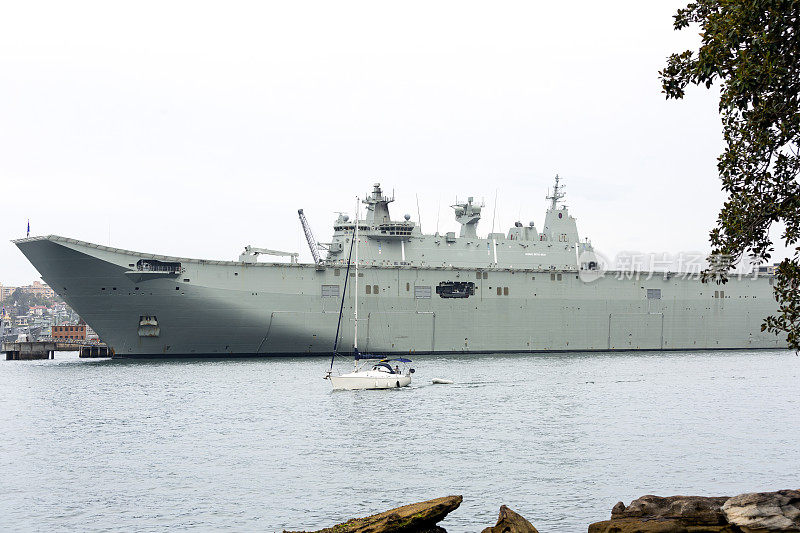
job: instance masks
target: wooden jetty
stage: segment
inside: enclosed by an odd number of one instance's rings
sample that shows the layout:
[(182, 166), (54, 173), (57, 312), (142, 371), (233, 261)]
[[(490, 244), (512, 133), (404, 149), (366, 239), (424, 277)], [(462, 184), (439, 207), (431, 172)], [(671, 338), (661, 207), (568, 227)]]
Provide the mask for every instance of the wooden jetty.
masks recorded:
[(58, 342), (52, 341), (28, 341), (3, 343), (2, 350), (5, 354), (7, 360), (23, 360), (54, 359), (54, 355), (56, 351), (78, 351), (81, 358), (102, 358), (111, 356), (111, 352), (107, 345), (103, 343), (75, 342)]

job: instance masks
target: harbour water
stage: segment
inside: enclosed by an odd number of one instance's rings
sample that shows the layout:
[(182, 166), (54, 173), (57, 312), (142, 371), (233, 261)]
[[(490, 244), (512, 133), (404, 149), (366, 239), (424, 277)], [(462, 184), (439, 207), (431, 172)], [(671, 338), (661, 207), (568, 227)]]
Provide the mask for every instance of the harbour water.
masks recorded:
[[(800, 358), (788, 351), (501, 355), (415, 358), (415, 383), (410, 389), (331, 393), (323, 358), (145, 361), (80, 360), (75, 355), (57, 354), (55, 361), (0, 361), (0, 530), (129, 531), (174, 530), (178, 531), (314, 529), (407, 503), (450, 494), (464, 494), (464, 503), (441, 524), (449, 532), (475, 532), (494, 524), (500, 504), (506, 504), (530, 520), (542, 532), (585, 532), (590, 522), (607, 519), (613, 504), (647, 494), (733, 495), (743, 492), (800, 487), (800, 393)], [(429, 385), (434, 376), (455, 380), (454, 385)], [(336, 365), (345, 371), (353, 364), (343, 359)]]

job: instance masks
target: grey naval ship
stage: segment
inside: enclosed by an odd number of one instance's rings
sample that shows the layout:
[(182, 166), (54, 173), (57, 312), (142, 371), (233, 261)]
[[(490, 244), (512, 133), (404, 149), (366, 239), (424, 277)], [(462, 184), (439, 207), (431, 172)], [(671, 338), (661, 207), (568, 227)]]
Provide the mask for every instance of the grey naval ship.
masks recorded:
[[(701, 282), (698, 278), (660, 272), (654, 275), (616, 276), (601, 272), (590, 242), (579, 238), (576, 222), (561, 201), (564, 194), (556, 180), (541, 232), (534, 225), (517, 222), (505, 233), (477, 234), (482, 206), (470, 199), (452, 206), (461, 231), (426, 235), (408, 214), (401, 220), (392, 220), (388, 206), (394, 199), (383, 194), (379, 183), (363, 201), (366, 214), (360, 219), (342, 214), (334, 221), (331, 243), (316, 243), (303, 214), (299, 212), (315, 263), (299, 264), (296, 254), (250, 247), (235, 261), (204, 260), (139, 253), (52, 235), (13, 241), (46, 281), (106, 341), (115, 357), (225, 356), (331, 354), (341, 304), (344, 310), (338, 346), (353, 346), (353, 301), (358, 298), (358, 349), (378, 354), (777, 348), (786, 346), (786, 340), (760, 331), (762, 319), (776, 310), (770, 276), (734, 278), (724, 285)], [(355, 223), (358, 227), (358, 295), (352, 282), (342, 294)], [(290, 255), (290, 262), (259, 261), (259, 255)]]

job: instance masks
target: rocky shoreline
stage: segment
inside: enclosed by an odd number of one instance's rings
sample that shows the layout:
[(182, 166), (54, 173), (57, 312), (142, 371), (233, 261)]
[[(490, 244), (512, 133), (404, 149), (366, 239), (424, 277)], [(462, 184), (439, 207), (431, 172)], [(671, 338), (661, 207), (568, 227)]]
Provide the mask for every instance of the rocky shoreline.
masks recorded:
[[(662, 497), (650, 495), (643, 496), (626, 505), (620, 501), (611, 509), (611, 519), (590, 524), (587, 533), (743, 533), (800, 532), (800, 490), (782, 490), (773, 492), (746, 493), (731, 497), (678, 496)], [(451, 512), (457, 509), (463, 501), (462, 495), (444, 497), (399, 507), (367, 517), (352, 519), (338, 525), (313, 532), (283, 532), (288, 533), (447, 533), (438, 524)], [(522, 516), (503, 505), (500, 509), (497, 524), (484, 528), (481, 533), (538, 533), (537, 529)]]

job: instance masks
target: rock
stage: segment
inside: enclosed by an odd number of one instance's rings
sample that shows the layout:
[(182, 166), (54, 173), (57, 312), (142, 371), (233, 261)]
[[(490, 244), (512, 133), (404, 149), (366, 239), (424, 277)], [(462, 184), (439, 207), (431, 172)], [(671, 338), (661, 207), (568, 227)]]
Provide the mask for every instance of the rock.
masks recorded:
[[(395, 508), (369, 517), (352, 519), (344, 523), (317, 531), (312, 533), (422, 533), (445, 532), (435, 525), (460, 505), (462, 501), (462, 495), (439, 498)], [(284, 533), (304, 533), (302, 532), (292, 532), (284, 531)]]
[(707, 533), (718, 532), (732, 533), (738, 530), (729, 525), (721, 508), (729, 497), (674, 496), (670, 497), (661, 497), (648, 495), (635, 500), (626, 506), (619, 501), (612, 510), (611, 520), (594, 523), (589, 526), (589, 533)]
[(729, 523), (739, 526), (743, 532), (748, 533), (780, 531), (800, 531), (800, 490), (781, 490), (776, 492), (749, 493), (736, 496), (726, 501), (722, 509)]
[(723, 525), (727, 523), (724, 514), (721, 509), (728, 497), (677, 496), (665, 497), (646, 495), (633, 501), (627, 506), (616, 505), (612, 511), (612, 518), (678, 519), (690, 520), (694, 525)]
[(590, 524), (588, 531), (590, 533), (740, 533), (741, 530), (728, 524), (720, 526), (708, 525), (695, 526), (687, 525), (681, 521), (677, 520), (657, 520), (635, 519), (622, 519), (618, 520), (612, 520)]
[(485, 528), (481, 533), (538, 533), (537, 529), (528, 521), (523, 517), (503, 504), (500, 508), (498, 520), (495, 526)]

